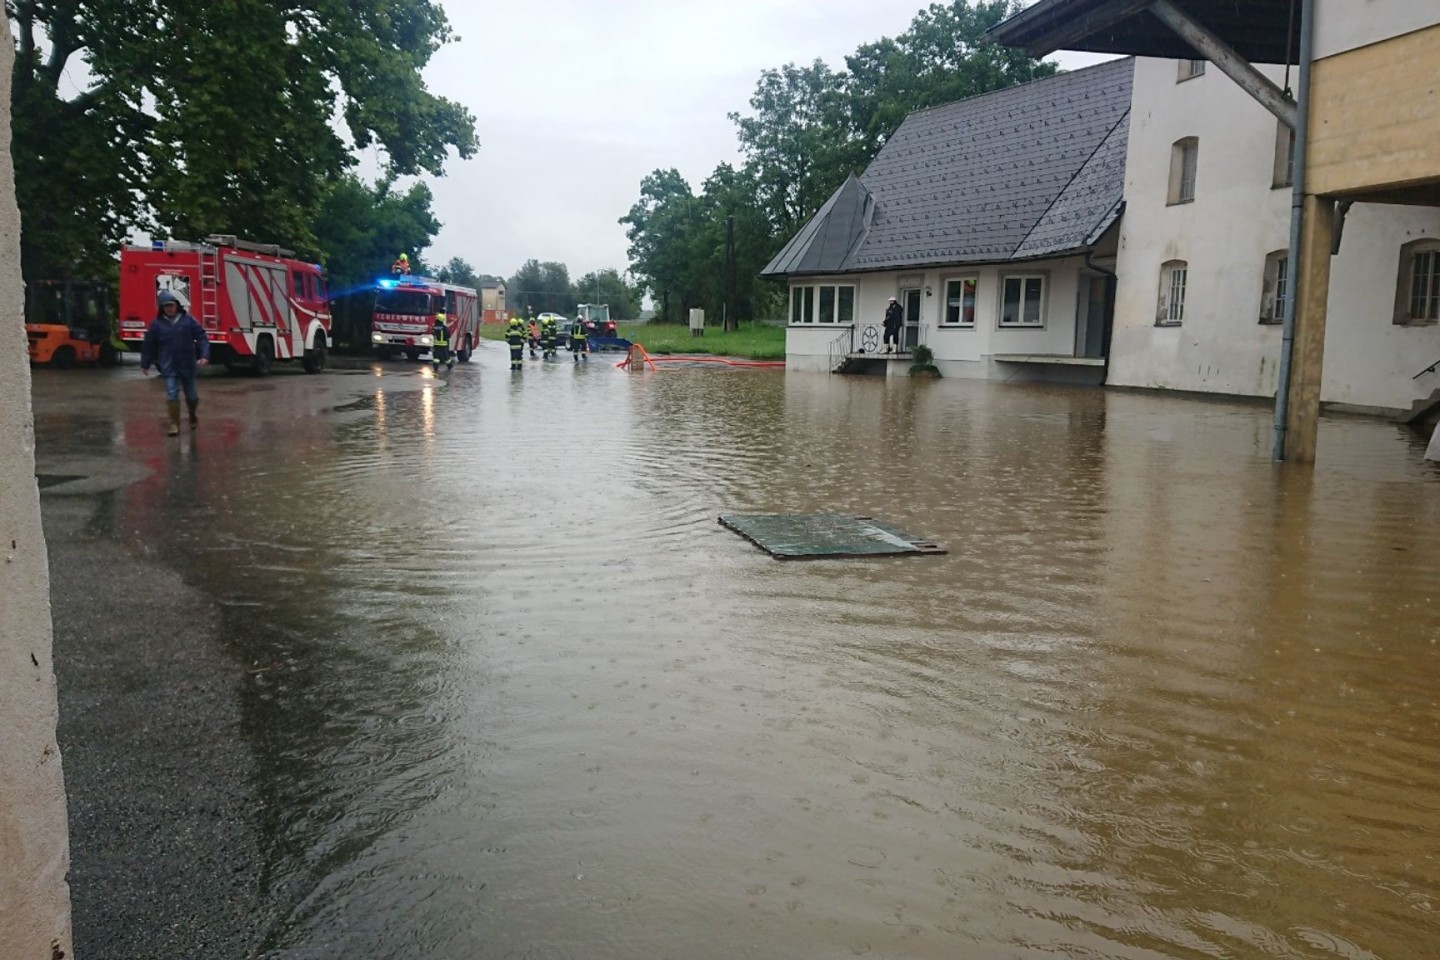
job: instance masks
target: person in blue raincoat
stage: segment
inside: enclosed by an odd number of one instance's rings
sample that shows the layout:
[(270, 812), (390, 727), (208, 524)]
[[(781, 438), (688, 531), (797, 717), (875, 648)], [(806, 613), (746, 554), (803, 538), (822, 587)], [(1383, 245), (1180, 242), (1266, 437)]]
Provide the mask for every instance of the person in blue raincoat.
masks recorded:
[(187, 404), (191, 429), (197, 426), (198, 393), (196, 387), (197, 366), (209, 364), (209, 341), (203, 326), (185, 310), (179, 297), (171, 291), (162, 289), (157, 296), (157, 315), (147, 330), (141, 346), (141, 371), (147, 377), (153, 364), (164, 378), (169, 424), (167, 436), (179, 435), (179, 397), (182, 390)]

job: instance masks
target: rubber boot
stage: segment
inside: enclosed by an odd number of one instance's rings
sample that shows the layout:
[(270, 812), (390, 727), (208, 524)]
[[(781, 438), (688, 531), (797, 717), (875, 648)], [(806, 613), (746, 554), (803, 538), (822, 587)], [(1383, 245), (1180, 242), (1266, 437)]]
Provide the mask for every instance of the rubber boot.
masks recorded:
[(195, 430), (198, 425), (197, 409), (199, 404), (199, 397), (193, 400), (186, 398), (186, 403), (188, 410), (189, 425), (191, 430)]
[(169, 424), (167, 430), (167, 436), (177, 436), (180, 431), (179, 425), (180, 419), (180, 404), (177, 399), (176, 401), (167, 401), (167, 407)]

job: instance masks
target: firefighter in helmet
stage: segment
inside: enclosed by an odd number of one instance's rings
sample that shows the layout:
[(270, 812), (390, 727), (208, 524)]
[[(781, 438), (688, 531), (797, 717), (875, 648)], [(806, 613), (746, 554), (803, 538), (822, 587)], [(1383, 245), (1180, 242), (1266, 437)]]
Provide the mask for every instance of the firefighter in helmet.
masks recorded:
[(510, 366), (512, 371), (517, 371), (523, 369), (523, 364), (526, 335), (525, 323), (516, 315), (509, 320), (506, 330), (506, 340), (510, 354)]
[(570, 329), (569, 346), (573, 355), (572, 359), (577, 363), (583, 359), (588, 362), (588, 343), (583, 323), (578, 317)]
[(402, 252), (392, 264), (391, 271), (393, 275), (409, 275), (411, 271), (408, 255)]
[(433, 369), (437, 372), (443, 363), (449, 368), (453, 368), (454, 362), (454, 357), (450, 347), (447, 324), (447, 316), (443, 313), (437, 313), (432, 334), (432, 361)]
[(557, 347), (558, 333), (556, 321), (554, 315), (546, 314), (541, 319), (541, 343), (543, 359), (554, 360), (557, 355)]

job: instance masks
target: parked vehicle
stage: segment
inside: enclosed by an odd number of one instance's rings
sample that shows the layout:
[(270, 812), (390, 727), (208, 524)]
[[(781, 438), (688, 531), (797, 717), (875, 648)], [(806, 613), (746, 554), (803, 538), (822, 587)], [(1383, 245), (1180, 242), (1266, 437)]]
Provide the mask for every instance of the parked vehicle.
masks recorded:
[(127, 245), (121, 249), (120, 307), (119, 335), (128, 346), (138, 347), (151, 320), (156, 316), (155, 297), (160, 290), (173, 290), (208, 333), (211, 343), (211, 361), (234, 369), (245, 368), (262, 377), (270, 372), (275, 361), (301, 360), (307, 373), (323, 370), (332, 339), (327, 289), (322, 267), (296, 259), (294, 252), (272, 244), (257, 243), (227, 235), (211, 235), (202, 242), (156, 241), (149, 245)]
[(111, 297), (108, 285), (99, 281), (66, 280), (62, 281), (38, 281), (27, 284), (25, 291), (25, 325), (29, 358), (32, 364), (44, 364), (67, 369), (78, 364), (113, 365), (118, 351), (113, 341), (113, 320), (110, 308)]
[(372, 347), (377, 357), (384, 360), (402, 351), (409, 360), (416, 360), (432, 348), (434, 324), (443, 319), (448, 330), (450, 346), (459, 362), (468, 364), (479, 336), (479, 296), (476, 290), (423, 277), (392, 275), (376, 280), (371, 325)]

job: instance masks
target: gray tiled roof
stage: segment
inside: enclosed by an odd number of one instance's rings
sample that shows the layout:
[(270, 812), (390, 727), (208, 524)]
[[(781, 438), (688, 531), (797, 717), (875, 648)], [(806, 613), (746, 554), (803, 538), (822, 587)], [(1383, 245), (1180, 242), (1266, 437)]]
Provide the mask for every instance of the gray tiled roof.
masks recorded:
[(846, 193), (856, 193), (849, 180), (763, 271), (764, 275), (836, 273), (942, 264), (996, 262), (1057, 254), (1087, 248), (1118, 215), (1123, 192), (1127, 124), (1134, 60), (1124, 59), (921, 111), (907, 117), (859, 180), (870, 206), (862, 217), (842, 218), (852, 233), (838, 238), (839, 223), (833, 215)]

